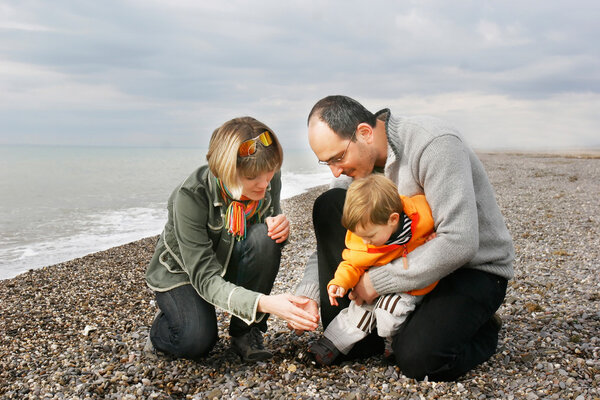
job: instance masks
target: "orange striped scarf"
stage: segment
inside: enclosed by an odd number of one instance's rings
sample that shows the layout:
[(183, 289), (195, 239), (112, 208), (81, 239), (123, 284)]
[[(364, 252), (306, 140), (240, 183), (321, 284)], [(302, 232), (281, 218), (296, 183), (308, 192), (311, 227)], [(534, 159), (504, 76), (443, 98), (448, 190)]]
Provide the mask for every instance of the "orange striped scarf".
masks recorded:
[(259, 211), (263, 203), (263, 199), (259, 200), (251, 200), (242, 195), (239, 201), (234, 199), (229, 191), (220, 179), (216, 178), (216, 181), (221, 191), (222, 198), (228, 204), (225, 221), (227, 230), (232, 236), (238, 240), (243, 240), (246, 236), (246, 231), (247, 221), (255, 215), (258, 215), (258, 222), (261, 218)]

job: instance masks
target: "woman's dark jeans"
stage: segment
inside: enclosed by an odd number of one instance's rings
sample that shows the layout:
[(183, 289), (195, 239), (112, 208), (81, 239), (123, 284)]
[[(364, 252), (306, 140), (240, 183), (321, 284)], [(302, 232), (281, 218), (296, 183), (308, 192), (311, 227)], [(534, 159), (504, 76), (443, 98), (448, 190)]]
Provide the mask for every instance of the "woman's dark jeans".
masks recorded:
[[(426, 375), (430, 380), (441, 381), (454, 380), (491, 357), (495, 353), (498, 340), (499, 327), (492, 318), (505, 297), (507, 280), (498, 276), (473, 269), (461, 268), (441, 279), (435, 289), (424, 297), (423, 301), (408, 317), (394, 337), (393, 346), (396, 362), (405, 376), (422, 380)], [(340, 307), (330, 306), (325, 286), (332, 278), (341, 258), (346, 231), (340, 224), (346, 191), (342, 189), (331, 189), (320, 196), (315, 202), (313, 210), (313, 219), (317, 243), (322, 325), (327, 326), (340, 310), (349, 305), (348, 298), (338, 299)], [(355, 345), (349, 356), (368, 356), (381, 353), (382, 347), (381, 339), (372, 334)]]
[[(217, 321), (215, 307), (200, 297), (192, 286), (188, 284), (165, 292), (155, 292), (157, 303), (160, 311), (154, 321), (150, 331), (151, 341), (157, 350), (182, 358), (197, 359), (206, 355), (214, 346), (218, 339)], [(265, 224), (256, 224), (249, 227), (246, 239), (235, 243), (228, 269), (224, 279), (250, 290), (266, 294), (270, 293), (279, 268), (282, 246), (267, 236), (267, 228)], [(238, 318), (232, 316), (229, 327), (229, 335), (240, 336), (248, 332), (253, 325), (266, 332), (268, 314), (260, 322), (248, 325)]]

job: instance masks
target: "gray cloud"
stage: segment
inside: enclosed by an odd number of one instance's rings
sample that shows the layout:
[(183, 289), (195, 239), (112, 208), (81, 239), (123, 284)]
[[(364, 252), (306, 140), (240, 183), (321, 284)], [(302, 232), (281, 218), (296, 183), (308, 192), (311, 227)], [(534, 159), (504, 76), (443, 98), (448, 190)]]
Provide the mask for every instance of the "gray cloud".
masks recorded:
[[(569, 142), (578, 146), (600, 146), (597, 133), (600, 117), (580, 109), (597, 108), (600, 103), (600, 50), (596, 40), (600, 30), (594, 18), (600, 6), (594, 1), (516, 2), (291, 2), (120, 2), (12, 2), (4, 3), (0, 19), (0, 119), (0, 143), (47, 142), (86, 144), (204, 144), (205, 136), (223, 121), (237, 115), (256, 115), (280, 132), (285, 145), (305, 147), (304, 128), (306, 114), (316, 100), (330, 93), (344, 93), (380, 108), (396, 103), (403, 111), (423, 112), (450, 118), (480, 147), (495, 147), (500, 143), (492, 138), (480, 144), (475, 131), (502, 126), (507, 119), (522, 120), (518, 131), (509, 141), (513, 147), (548, 146), (544, 138), (522, 141), (523, 132), (536, 129), (560, 136), (555, 123), (544, 125), (544, 120), (574, 120), (587, 130)], [(486, 118), (473, 118), (475, 111)]]

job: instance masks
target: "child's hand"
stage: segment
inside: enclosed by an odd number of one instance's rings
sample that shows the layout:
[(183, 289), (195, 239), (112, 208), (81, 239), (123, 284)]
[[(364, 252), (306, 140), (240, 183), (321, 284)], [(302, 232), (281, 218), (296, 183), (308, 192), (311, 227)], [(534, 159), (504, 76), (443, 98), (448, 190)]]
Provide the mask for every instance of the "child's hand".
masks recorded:
[(342, 297), (345, 295), (346, 291), (344, 288), (337, 285), (332, 284), (331, 286), (330, 284), (327, 290), (331, 306), (337, 306), (339, 305), (336, 299), (338, 297)]
[(427, 242), (437, 237), (436, 232), (431, 233), (426, 239), (425, 242)]

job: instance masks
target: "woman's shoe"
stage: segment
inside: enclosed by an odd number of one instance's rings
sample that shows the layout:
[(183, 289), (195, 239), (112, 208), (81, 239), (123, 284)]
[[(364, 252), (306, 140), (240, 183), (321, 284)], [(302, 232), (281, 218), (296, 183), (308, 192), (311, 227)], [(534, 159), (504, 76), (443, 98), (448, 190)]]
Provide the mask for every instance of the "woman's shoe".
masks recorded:
[(231, 349), (240, 356), (241, 360), (245, 362), (250, 362), (263, 361), (272, 358), (273, 354), (267, 350), (264, 350), (262, 333), (258, 328), (252, 327), (250, 331), (238, 337), (231, 337)]

